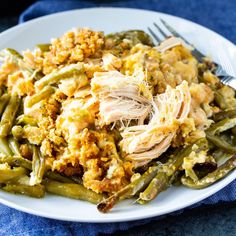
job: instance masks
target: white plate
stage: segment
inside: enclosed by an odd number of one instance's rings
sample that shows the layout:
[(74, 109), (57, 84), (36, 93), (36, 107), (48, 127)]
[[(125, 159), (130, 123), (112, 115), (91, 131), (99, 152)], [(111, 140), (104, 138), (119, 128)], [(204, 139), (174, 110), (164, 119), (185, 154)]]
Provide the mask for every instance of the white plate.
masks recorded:
[[(36, 19), (8, 30), (0, 34), (0, 48), (11, 47), (20, 50), (28, 48), (33, 48), (34, 44), (48, 42), (51, 38), (59, 36), (68, 30), (74, 27), (90, 27), (95, 30), (105, 31), (107, 33), (131, 29), (141, 29), (146, 30), (153, 22), (157, 22), (160, 17), (165, 20), (173, 26), (185, 37), (204, 53), (213, 57), (214, 60), (221, 63), (229, 73), (236, 76), (236, 65), (229, 62), (236, 62), (236, 47), (230, 42), (221, 36), (201, 26), (186, 20), (176, 17), (160, 13), (149, 11), (119, 8), (91, 8), (60, 13)], [(189, 206), (217, 192), (236, 178), (236, 170), (221, 181), (203, 190), (193, 190), (182, 187), (172, 187), (159, 195), (152, 203), (145, 205), (131, 204), (131, 201), (125, 201), (119, 204), (109, 214), (102, 214), (97, 211), (96, 206), (86, 202), (74, 200), (52, 195), (48, 195), (42, 199), (35, 199), (23, 196), (10, 194), (0, 191), (0, 202), (16, 209), (37, 215), (57, 219), (84, 222), (113, 222), (134, 220), (147, 218), (164, 214)]]

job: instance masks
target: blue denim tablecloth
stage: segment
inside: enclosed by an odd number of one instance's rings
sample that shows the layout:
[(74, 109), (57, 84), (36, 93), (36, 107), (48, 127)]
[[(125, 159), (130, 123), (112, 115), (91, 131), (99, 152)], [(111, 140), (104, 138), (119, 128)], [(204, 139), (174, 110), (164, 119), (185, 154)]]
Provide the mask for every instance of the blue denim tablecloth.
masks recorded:
[[(42, 0), (35, 3), (23, 12), (19, 19), (19, 23), (41, 16), (57, 12), (66, 10), (100, 6), (126, 7), (141, 8), (159, 11), (186, 18), (212, 29), (221, 34), (235, 43), (236, 41), (236, 0), (197, 0), (173, 0), (169, 1), (165, 0), (127, 0), (122, 1), (116, 0), (110, 1), (106, 0), (102, 1), (96, 0), (93, 1), (89, 0), (74, 1), (70, 0)], [(100, 224), (79, 223), (58, 221), (30, 215), (7, 207), (0, 204), (0, 235), (88, 235), (97, 235), (100, 233), (112, 233), (118, 230), (126, 230), (134, 226), (139, 225), (158, 220), (166, 216), (157, 217), (140, 221), (118, 223)], [(236, 200), (236, 179), (233, 182), (219, 192), (208, 198), (190, 207), (191, 208), (198, 207), (204, 204), (213, 204), (221, 202), (228, 202)], [(179, 211), (171, 214), (181, 214), (182, 211)]]

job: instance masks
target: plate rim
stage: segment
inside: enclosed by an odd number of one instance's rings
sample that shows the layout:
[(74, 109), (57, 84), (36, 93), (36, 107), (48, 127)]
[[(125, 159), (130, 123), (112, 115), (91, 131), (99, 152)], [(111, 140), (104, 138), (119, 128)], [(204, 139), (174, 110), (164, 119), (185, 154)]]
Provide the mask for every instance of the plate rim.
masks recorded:
[(172, 17), (177, 18), (179, 19), (195, 25), (209, 31), (225, 40), (233, 46), (236, 47), (236, 44), (235, 44), (227, 38), (219, 33), (205, 26), (180, 16), (173, 15), (163, 12), (153, 10), (137, 8), (121, 7), (85, 7), (87, 8), (74, 9), (57, 12), (31, 19), (25, 22), (19, 23), (16, 25), (7, 29), (0, 33), (0, 39), (1, 41), (1, 37), (10, 32), (25, 26), (25, 24), (29, 25), (34, 23), (38, 21), (46, 20), (61, 15), (65, 15), (69, 13), (80, 11), (99, 10), (124, 10), (137, 11), (144, 12), (149, 13), (147, 12), (155, 13), (168, 16), (168, 17)]
[[(218, 182), (218, 185), (214, 188), (212, 190), (210, 189), (193, 201), (185, 201), (185, 203), (168, 209), (161, 213), (155, 211), (148, 214), (142, 215), (134, 215), (132, 218), (128, 216), (124, 219), (120, 217), (116, 218), (105, 218), (101, 217), (100, 219), (95, 218), (87, 219), (72, 217), (56, 215), (56, 213), (51, 214), (50, 212), (45, 213), (40, 211), (39, 212), (33, 209), (20, 205), (9, 200), (3, 199), (0, 195), (0, 203), (15, 209), (34, 215), (52, 219), (67, 221), (79, 222), (90, 223), (105, 223), (126, 222), (145, 219), (159, 216), (163, 215), (167, 215), (190, 206), (201, 201), (214, 194), (221, 190), (235, 180), (236, 176), (236, 170), (229, 174), (228, 179), (224, 179)], [(157, 11), (144, 9), (135, 8), (115, 7), (92, 7), (90, 8), (85, 8), (69, 10), (50, 14), (45, 16), (41, 16), (39, 17), (25, 22), (10, 28), (0, 33), (0, 42), (2, 37), (26, 26), (29, 26), (38, 22), (51, 20), (49, 19), (52, 18), (69, 14), (75, 12), (95, 10), (110, 11), (118, 10), (123, 11), (123, 10), (138, 11), (147, 13), (154, 13), (158, 15), (163, 15), (167, 17), (176, 18), (189, 24), (195, 25), (205, 30), (210, 31), (211, 34), (215, 34), (236, 49), (236, 45), (228, 39), (216, 32), (204, 26), (187, 19), (177, 16)]]

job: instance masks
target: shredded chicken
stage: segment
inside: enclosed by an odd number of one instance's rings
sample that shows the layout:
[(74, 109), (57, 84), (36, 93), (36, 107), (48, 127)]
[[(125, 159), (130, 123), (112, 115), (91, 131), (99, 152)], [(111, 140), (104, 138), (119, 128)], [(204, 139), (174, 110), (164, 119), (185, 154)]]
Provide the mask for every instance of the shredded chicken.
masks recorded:
[(187, 82), (183, 81), (182, 83), (174, 89), (169, 86), (167, 87), (166, 92), (158, 96), (154, 100), (153, 105), (154, 113), (152, 118), (149, 124), (145, 125), (141, 125), (125, 128), (121, 134), (123, 139), (120, 143), (122, 150), (127, 154), (125, 158), (129, 160), (133, 160), (136, 166), (142, 165), (150, 161), (155, 158), (159, 157), (162, 153), (166, 151), (169, 146), (179, 127), (184, 121), (187, 117), (189, 113), (190, 109), (191, 98), (189, 88)]
[(171, 48), (172, 48), (178, 45), (184, 45), (184, 43), (182, 39), (181, 38), (173, 37), (174, 36), (170, 37), (160, 43), (161, 44), (157, 46), (156, 49), (161, 52), (164, 52)]
[(121, 68), (122, 64), (121, 59), (117, 57), (110, 53), (104, 53), (103, 58), (102, 56), (103, 64), (104, 69), (109, 71), (112, 70), (116, 70)]
[(91, 82), (92, 95), (98, 99), (100, 103), (99, 113), (100, 115), (101, 123), (107, 125), (113, 122), (119, 121), (123, 121), (138, 120), (138, 124), (143, 124), (145, 119), (151, 111), (151, 107), (150, 98), (152, 97), (151, 93), (142, 78), (137, 76), (126, 76), (117, 71), (111, 71), (107, 72), (101, 72), (95, 73), (94, 77)]

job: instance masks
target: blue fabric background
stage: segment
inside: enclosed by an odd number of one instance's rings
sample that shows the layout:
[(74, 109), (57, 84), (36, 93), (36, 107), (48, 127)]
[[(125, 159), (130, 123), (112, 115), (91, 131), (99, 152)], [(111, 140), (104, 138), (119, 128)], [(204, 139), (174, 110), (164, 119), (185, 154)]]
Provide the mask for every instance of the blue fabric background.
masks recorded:
[(27, 9), (21, 16), (19, 20), (20, 23), (44, 15), (67, 10), (91, 7), (107, 6), (110, 7), (128, 7), (146, 9), (158, 11), (182, 17), (203, 25), (221, 34), (235, 43), (236, 41), (236, 0), (42, 0), (37, 2)]
[[(19, 19), (19, 23), (41, 16), (61, 11), (90, 7), (102, 6), (125, 7), (141, 8), (159, 11), (186, 18), (200, 24), (212, 29), (221, 34), (235, 43), (236, 41), (236, 0), (171, 0), (129, 0), (123, 1), (115, 0), (111, 1), (71, 0), (42, 0), (35, 3), (23, 12)], [(58, 221), (30, 215), (10, 208), (0, 204), (0, 235), (85, 235), (89, 236), (96, 235), (100, 233), (112, 233), (118, 230), (125, 230), (137, 225), (145, 224), (151, 221), (154, 222), (166, 216), (157, 217), (140, 221), (118, 223), (100, 224), (79, 223)], [(228, 202), (236, 200), (236, 180), (219, 192), (197, 204), (189, 208), (199, 207), (202, 205), (219, 203), (220, 202)], [(182, 210), (171, 214), (181, 214)]]

